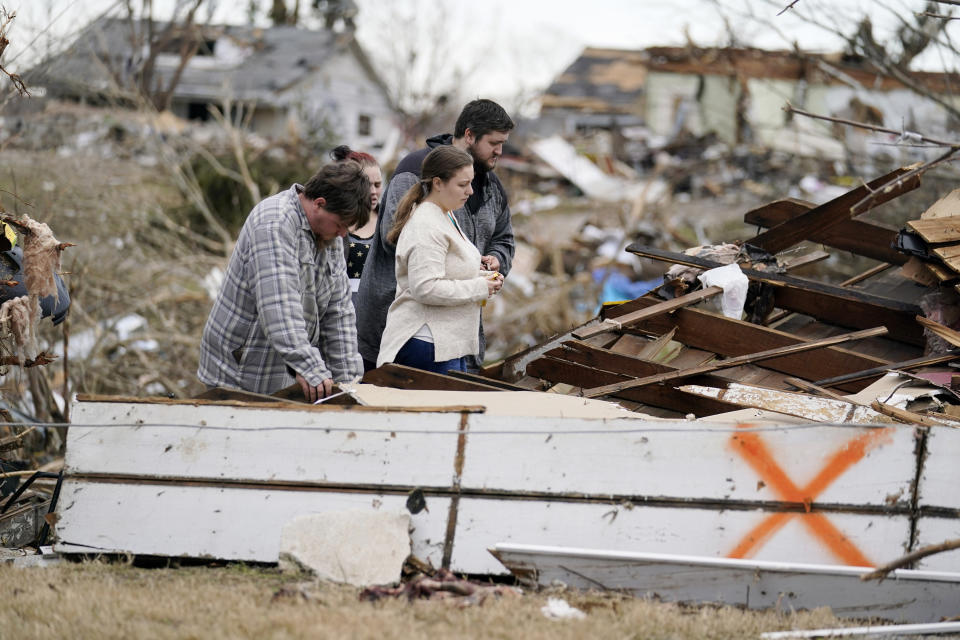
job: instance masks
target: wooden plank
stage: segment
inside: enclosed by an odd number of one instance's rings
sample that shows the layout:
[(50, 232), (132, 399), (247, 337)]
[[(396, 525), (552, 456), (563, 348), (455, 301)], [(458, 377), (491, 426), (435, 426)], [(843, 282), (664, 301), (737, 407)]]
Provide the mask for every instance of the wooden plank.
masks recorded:
[(948, 282), (956, 280), (959, 277), (957, 273), (951, 270), (945, 269), (943, 266), (936, 263), (924, 263), (924, 267), (935, 276), (938, 282)]
[[(623, 334), (609, 349), (614, 352), (626, 355), (632, 355), (648, 361), (656, 361), (668, 344), (674, 339), (675, 329), (671, 330), (653, 339), (649, 339), (627, 333)], [(675, 343), (676, 348), (682, 348), (679, 343)]]
[[(56, 551), (64, 553), (115, 553), (178, 557), (213, 558), (238, 561), (276, 563), (279, 558), (280, 532), (284, 524), (300, 515), (354, 509), (394, 512), (405, 511), (406, 493), (301, 491), (265, 487), (258, 489), (190, 485), (101, 482), (70, 479), (65, 481), (59, 498)], [(411, 515), (413, 553), (437, 567), (441, 565), (450, 497), (426, 494), (428, 509)]]
[[(550, 509), (535, 510), (521, 502), (491, 501), (487, 504), (471, 499), (460, 513), (462, 517), (469, 518), (473, 527), (469, 540), (458, 530), (458, 544), (454, 551), (454, 558), (459, 565), (471, 564), (466, 553), (477, 556), (500, 544), (536, 540), (537, 544), (631, 551), (642, 549), (647, 553), (664, 554), (697, 554), (721, 559), (760, 522), (775, 514), (763, 511), (751, 512), (729, 510), (721, 513), (691, 505), (689, 509), (659, 507), (655, 505), (574, 504), (555, 510), (554, 503)], [(877, 562), (876, 558), (899, 557), (903, 550), (899, 544), (908, 534), (904, 517), (838, 513), (827, 516), (854, 546), (868, 551), (870, 562)], [(826, 547), (808, 533), (803, 522), (808, 516), (797, 514), (749, 559), (754, 561), (807, 562), (825, 565), (842, 565)], [(749, 584), (754, 591), (752, 579), (740, 583), (741, 593)]]
[(942, 247), (933, 249), (933, 253), (945, 261), (949, 260), (953, 260), (960, 257), (960, 245), (949, 245), (951, 246)]
[(923, 357), (892, 363), (878, 367), (850, 373), (832, 378), (818, 380), (813, 383), (823, 387), (839, 387), (852, 381), (872, 379), (885, 374), (891, 370), (909, 370), (951, 362), (960, 359), (960, 349), (945, 354)]
[(829, 258), (830, 254), (821, 250), (817, 250), (806, 254), (792, 258), (784, 260), (782, 264), (783, 268), (788, 271), (792, 271), (808, 265), (816, 263)]
[[(280, 410), (264, 405), (253, 407), (174, 405), (77, 402), (73, 404), (65, 463), (72, 474), (98, 473), (160, 477), (213, 478), (235, 481), (269, 481), (318, 485), (371, 484), (414, 486), (449, 486), (461, 413), (431, 414), (438, 417), (425, 421), (422, 413), (355, 411), (317, 411), (308, 406), (298, 411)], [(110, 455), (104, 455), (104, 443), (109, 443)], [(165, 425), (147, 429), (152, 423)]]
[[(913, 548), (918, 549), (929, 545), (940, 544), (948, 540), (952, 540), (958, 538), (958, 532), (956, 516), (946, 517), (942, 515), (921, 515), (917, 522), (916, 542)], [(915, 568), (929, 570), (956, 572), (960, 572), (960, 550), (952, 550), (921, 559), (917, 563)], [(954, 481), (953, 491), (956, 495), (956, 485)], [(899, 556), (893, 555), (888, 560), (895, 559)]]
[[(677, 412), (680, 416), (690, 414), (697, 416), (707, 416), (731, 411), (742, 408), (733, 404), (700, 397), (677, 390), (669, 386), (660, 385), (643, 389), (627, 390), (613, 395), (611, 399), (623, 399), (649, 406), (667, 409)], [(557, 358), (544, 355), (528, 364), (527, 369), (529, 374), (554, 382), (566, 383), (578, 387), (612, 383), (631, 379), (629, 376), (596, 369), (568, 358)]]
[[(640, 503), (699, 502), (725, 508), (804, 511), (807, 505), (828, 511), (852, 511), (908, 514), (911, 507), (911, 487), (916, 475), (914, 427), (892, 424), (886, 427), (859, 425), (810, 425), (800, 428), (735, 426), (705, 421), (616, 419), (601, 423), (594, 420), (568, 419), (561, 424), (546, 418), (488, 416), (480, 414), (470, 416), (470, 433), (461, 485), (462, 491), (501, 497), (543, 494), (566, 499), (625, 499)], [(794, 490), (771, 478), (776, 467), (796, 485)], [(838, 456), (845, 461), (840, 467), (829, 461)]]
[[(926, 440), (923, 444), (926, 456), (918, 485), (918, 497), (920, 503), (931, 510), (943, 515), (948, 512), (960, 512), (960, 494), (957, 490), (958, 482), (958, 469), (957, 462), (960, 458), (960, 430), (950, 427), (932, 427), (925, 432)], [(958, 570), (960, 570), (960, 551), (950, 553), (958, 557)], [(959, 537), (955, 531), (951, 538)], [(945, 538), (936, 542), (944, 542)]]
[[(454, 378), (480, 384), (486, 386), (493, 386), (500, 390), (513, 391), (529, 391), (533, 390), (540, 391), (543, 389), (532, 387), (526, 387), (481, 375), (468, 372), (454, 371), (450, 371), (447, 375)], [(481, 391), (487, 389), (477, 389)]]
[(960, 272), (960, 245), (955, 245), (933, 249), (933, 253), (940, 258), (951, 269), (956, 272)]
[[(900, 265), (907, 261), (908, 257), (892, 248), (892, 244), (898, 233), (898, 229), (873, 222), (852, 219), (839, 221), (836, 226), (826, 229), (816, 229), (811, 231), (807, 239), (827, 246), (884, 262)], [(791, 199), (786, 199), (771, 203), (747, 213), (743, 218), (746, 223), (771, 228), (784, 223), (814, 208), (814, 204)]]
[[(850, 219), (916, 188), (920, 185), (920, 176), (916, 174), (902, 181), (896, 180), (913, 169), (908, 167), (902, 167), (812, 209), (774, 227), (745, 242), (761, 248), (774, 255), (808, 238), (815, 232), (822, 232), (832, 228), (841, 222)], [(871, 198), (867, 203), (860, 205), (867, 197)], [(859, 209), (853, 212), (852, 208), (859, 205)]]
[[(928, 622), (955, 615), (955, 604), (960, 598), (960, 575), (900, 569), (886, 581), (861, 581), (860, 576), (868, 572), (859, 567), (827, 566), (795, 562), (771, 562), (712, 558), (703, 556), (662, 554), (648, 552), (552, 547), (542, 544), (533, 545), (500, 543), (490, 551), (528, 586), (539, 585), (546, 587), (559, 582), (570, 587), (585, 589), (601, 588), (670, 602), (715, 603), (752, 609), (805, 610), (828, 606), (836, 616), (866, 619), (881, 618), (898, 622)], [(798, 637), (786, 633), (767, 634), (763, 637)]]
[(880, 400), (875, 400), (871, 403), (871, 407), (878, 412), (891, 417), (901, 422), (908, 424), (915, 424), (929, 427), (936, 426), (947, 426), (950, 421), (941, 420), (899, 408), (895, 406), (881, 402)]
[[(714, 352), (726, 357), (735, 357), (761, 350), (771, 349), (801, 342), (802, 338), (789, 333), (699, 310), (683, 309), (672, 314), (670, 318), (659, 318), (644, 322), (636, 328), (657, 335), (675, 330), (675, 339), (689, 346)], [(819, 352), (816, 359), (802, 355), (766, 360), (763, 367), (807, 379), (816, 379), (832, 377), (855, 371), (886, 365), (888, 361), (867, 356), (838, 347), (827, 347)], [(611, 314), (621, 313), (651, 303), (645, 299), (639, 299), (608, 310)], [(861, 381), (838, 385), (841, 389), (853, 392), (861, 390), (868, 383)]]
[(386, 363), (380, 367), (366, 372), (361, 382), (387, 387), (406, 389), (460, 391), (498, 391), (502, 389), (495, 385), (430, 372), (393, 363)]
[(678, 388), (682, 391), (735, 403), (740, 405), (794, 416), (819, 422), (834, 423), (871, 424), (885, 422), (883, 415), (866, 407), (859, 406), (852, 402), (839, 399), (817, 397), (804, 394), (763, 388), (736, 383), (731, 383), (726, 389), (689, 384)]
[[(777, 512), (730, 510), (719, 512), (692, 504), (687, 508), (671, 508), (639, 503), (573, 504), (557, 507), (556, 501), (547, 509), (532, 509), (521, 501), (485, 500), (466, 500), (460, 515), (472, 524), (469, 537), (459, 530), (453, 556), (457, 565), (473, 565), (481, 561), (480, 556), (498, 544), (534, 540), (539, 544), (562, 546), (582, 545), (594, 549), (643, 549), (646, 553), (667, 554), (683, 554), (696, 553), (721, 559), (759, 524)], [(865, 550), (871, 563), (879, 563), (878, 558), (897, 557), (904, 551), (900, 543), (908, 534), (906, 517), (845, 513), (819, 513), (810, 518), (827, 517), (853, 546)], [(751, 559), (787, 562), (802, 561), (826, 565), (842, 565), (826, 546), (809, 534), (803, 523), (809, 516), (799, 513), (792, 515), (789, 523), (768, 539)], [(752, 583), (748, 579), (740, 588)]]
[(685, 370), (658, 374), (626, 382), (622, 382), (584, 390), (583, 395), (591, 398), (629, 388), (633, 388), (675, 380), (700, 374), (760, 361), (792, 353), (802, 353), (823, 347), (885, 334), (886, 327), (870, 329), (819, 340), (746, 355)]
[(960, 242), (960, 215), (926, 219), (910, 220), (906, 222), (907, 226), (923, 238), (927, 243), (934, 244), (950, 242)]
[[(674, 366), (657, 363), (595, 347), (584, 342), (568, 341), (559, 349), (547, 353), (552, 356), (550, 360), (537, 365), (537, 369), (545, 376), (563, 376), (565, 381), (578, 387), (593, 386), (602, 380), (606, 383), (629, 380), (633, 377), (678, 370)], [(654, 388), (626, 391), (615, 396), (652, 406), (670, 409), (684, 415), (707, 416), (735, 410), (742, 407), (729, 402), (719, 402), (678, 391), (667, 384)], [(724, 386), (728, 380), (717, 376), (703, 376), (696, 379), (703, 384)], [(551, 373), (550, 366), (556, 367)]]
[[(924, 345), (922, 330), (915, 322), (914, 317), (922, 314), (921, 309), (916, 305), (840, 287), (810, 281), (790, 276), (769, 273), (742, 268), (743, 273), (752, 281), (768, 284), (774, 287), (773, 296), (773, 307), (802, 313), (836, 325), (851, 328), (864, 328), (881, 324), (887, 327), (890, 337), (910, 344)], [(679, 253), (664, 251), (632, 243), (626, 250), (641, 256), (710, 270), (722, 265), (716, 262)]]
[[(217, 388), (209, 389), (193, 397), (196, 399), (216, 401), (232, 400), (262, 403), (276, 403), (283, 402), (286, 400), (271, 395), (249, 392), (237, 389), (221, 388)], [(300, 402), (304, 402), (301, 393), (301, 398)]]
[(718, 286), (712, 286), (672, 299), (659, 302), (651, 306), (619, 316), (615, 319), (607, 318), (598, 325), (577, 329), (572, 332), (573, 337), (582, 340), (607, 331), (620, 330), (625, 327), (629, 327), (649, 318), (669, 313), (677, 309), (695, 304), (723, 293), (723, 289)]
[(839, 286), (844, 287), (848, 287), (868, 279), (893, 267), (893, 265), (889, 263), (882, 263), (867, 270), (849, 278), (840, 283)]

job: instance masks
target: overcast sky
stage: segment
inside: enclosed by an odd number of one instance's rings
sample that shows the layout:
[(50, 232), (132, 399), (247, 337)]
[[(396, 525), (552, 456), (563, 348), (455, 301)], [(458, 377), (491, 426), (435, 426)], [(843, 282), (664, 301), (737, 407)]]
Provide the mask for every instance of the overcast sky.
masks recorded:
[[(850, 32), (859, 17), (869, 12), (882, 43), (887, 39), (898, 16), (910, 18), (913, 11), (923, 10), (922, 0), (799, 0), (793, 9), (780, 16), (776, 15), (790, 0), (356, 0), (360, 8), (358, 38), (374, 57), (385, 48), (384, 38), (394, 39), (403, 35), (397, 33), (394, 15), (415, 10), (424, 24), (439, 14), (443, 16), (445, 36), (423, 33), (414, 36), (427, 48), (435, 40), (447, 38), (456, 44), (449, 63), (484, 69), (484, 73), (470, 75), (466, 96), (487, 95), (498, 97), (543, 88), (587, 46), (638, 48), (657, 45), (681, 45), (690, 40), (700, 45), (725, 45), (731, 43), (731, 24), (737, 43), (774, 49), (791, 47), (794, 40), (807, 50), (839, 50), (843, 43), (830, 29)], [(36, 54), (70, 35), (114, 2), (110, 0), (0, 0), (8, 9), (19, 14), (9, 35), (12, 44), (3, 62), (15, 68), (23, 68)], [(247, 0), (207, 0), (215, 3), (214, 22), (245, 22)], [(956, 64), (929, 55), (920, 61), (920, 67), (935, 69)], [(157, 16), (169, 15), (174, 0), (154, 0)], [(808, 15), (826, 28), (818, 28), (797, 18)]]

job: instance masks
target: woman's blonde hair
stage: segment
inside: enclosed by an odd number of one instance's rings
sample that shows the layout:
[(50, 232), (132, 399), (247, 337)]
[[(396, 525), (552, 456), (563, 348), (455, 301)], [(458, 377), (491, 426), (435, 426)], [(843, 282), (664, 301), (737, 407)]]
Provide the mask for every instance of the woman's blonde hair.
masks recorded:
[(451, 145), (443, 145), (433, 149), (425, 158), (422, 165), (420, 181), (409, 188), (400, 202), (395, 213), (393, 225), (387, 235), (387, 240), (392, 244), (396, 244), (403, 228), (408, 221), (413, 211), (429, 194), (432, 188), (433, 178), (438, 178), (444, 182), (449, 181), (461, 168), (473, 165), (473, 157), (468, 153)]

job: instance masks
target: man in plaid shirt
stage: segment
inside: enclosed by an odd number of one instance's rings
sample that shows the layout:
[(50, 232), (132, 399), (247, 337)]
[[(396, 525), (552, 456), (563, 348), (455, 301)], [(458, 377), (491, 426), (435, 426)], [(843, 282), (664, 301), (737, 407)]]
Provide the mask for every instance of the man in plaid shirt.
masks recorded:
[(310, 402), (330, 395), (334, 381), (348, 381), (364, 373), (358, 350), (355, 317), (341, 239), (350, 226), (366, 224), (371, 207), (369, 181), (358, 163), (328, 164), (303, 186), (298, 184), (257, 204), (246, 219), (227, 267), (225, 277), (202, 334), (198, 378), (209, 387), (228, 387), (269, 394), (297, 382)]

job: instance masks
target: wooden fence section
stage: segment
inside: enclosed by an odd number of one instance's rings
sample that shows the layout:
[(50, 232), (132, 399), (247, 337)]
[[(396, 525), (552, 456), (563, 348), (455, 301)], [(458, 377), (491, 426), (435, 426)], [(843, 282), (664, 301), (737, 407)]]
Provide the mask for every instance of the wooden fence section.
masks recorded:
[[(956, 527), (960, 519), (960, 497), (947, 490), (948, 459), (928, 454), (926, 430), (905, 425), (866, 426), (785, 424), (770, 428), (629, 417), (612, 419), (491, 415), (472, 407), (426, 411), (348, 407), (273, 406), (200, 401), (138, 402), (95, 399), (75, 403), (67, 447), (66, 476), (58, 507), (57, 552), (110, 552), (276, 562), (281, 526), (299, 514), (356, 508), (404, 510), (409, 492), (421, 489), (428, 507), (412, 515), (413, 553), (435, 564), (470, 573), (501, 573), (506, 571), (486, 550), (502, 542), (566, 545), (633, 551), (840, 564), (882, 564), (916, 547), (928, 518)], [(925, 560), (924, 567), (937, 570), (950, 553)], [(945, 442), (960, 434), (945, 427), (934, 435)], [(504, 392), (490, 392), (491, 403)]]

